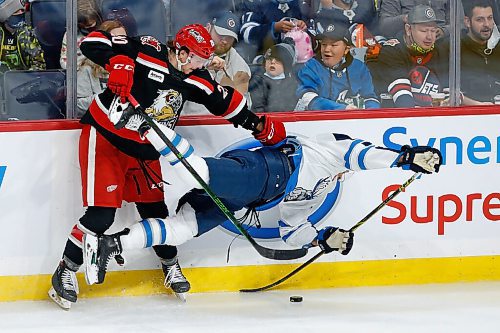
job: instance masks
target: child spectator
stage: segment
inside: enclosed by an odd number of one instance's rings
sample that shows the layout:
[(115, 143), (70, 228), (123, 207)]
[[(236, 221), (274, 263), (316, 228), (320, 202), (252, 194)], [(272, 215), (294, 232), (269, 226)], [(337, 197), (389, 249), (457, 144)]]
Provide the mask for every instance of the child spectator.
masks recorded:
[(364, 63), (352, 57), (349, 51), (351, 44), (348, 27), (343, 25), (317, 21), (317, 38), (320, 43), (320, 50), (316, 57), (309, 60), (298, 73), (299, 84), (297, 94), (300, 98), (296, 107), (297, 111), (310, 110), (347, 110), (369, 108), (379, 108), (380, 104), (375, 94), (370, 73)]
[(339, 23), (350, 26), (355, 23), (362, 24), (372, 33), (376, 34), (378, 31), (378, 21), (379, 1), (373, 0), (320, 0), (320, 8), (317, 14), (317, 18), (326, 22)]
[(297, 87), (297, 83), (296, 78), (292, 75), (293, 67), (295, 60), (295, 51), (292, 39), (285, 39), (284, 42), (273, 46), (267, 50), (264, 56), (264, 72), (256, 73), (252, 78), (250, 82), (250, 93), (252, 100), (252, 110), (255, 112), (266, 112), (289, 111), (293, 110), (297, 101), (295, 94)]

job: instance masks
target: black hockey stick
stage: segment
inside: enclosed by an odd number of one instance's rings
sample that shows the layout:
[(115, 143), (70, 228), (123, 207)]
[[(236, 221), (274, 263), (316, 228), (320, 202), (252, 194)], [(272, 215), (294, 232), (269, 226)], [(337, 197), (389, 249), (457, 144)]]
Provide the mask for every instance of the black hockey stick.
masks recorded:
[[(390, 195), (374, 209), (369, 213), (362, 219), (352, 227), (349, 230), (349, 232), (353, 232), (357, 229), (362, 225), (391, 201), (400, 193), (405, 191), (406, 187), (410, 184), (422, 174), (420, 173), (416, 173), (411, 177), (395, 191)], [(272, 288), (280, 284), (296, 274), (310, 264), (315, 261), (325, 253), (323, 249), (321, 251), (304, 263), (298, 267), (282, 278), (268, 285), (262, 287), (250, 289), (241, 289), (240, 292), (248, 292), (246, 293), (264, 291)]]
[(303, 257), (307, 254), (307, 249), (293, 249), (289, 250), (283, 249), (274, 249), (263, 247), (257, 243), (243, 226), (239, 223), (234, 215), (221, 201), (213, 192), (188, 161), (184, 157), (146, 112), (145, 112), (143, 107), (131, 96), (129, 96), (129, 100), (134, 107), (137, 113), (141, 115), (152, 129), (157, 133), (167, 146), (176, 156), (196, 180), (224, 214), (235, 226), (242, 235), (247, 239), (260, 255), (266, 258), (277, 260), (288, 260), (297, 259)]

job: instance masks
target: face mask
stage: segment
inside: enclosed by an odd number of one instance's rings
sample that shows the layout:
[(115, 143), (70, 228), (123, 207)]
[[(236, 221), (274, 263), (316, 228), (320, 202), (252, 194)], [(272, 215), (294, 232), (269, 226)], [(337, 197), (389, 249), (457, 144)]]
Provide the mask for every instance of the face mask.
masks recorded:
[(14, 29), (18, 29), (19, 28), (23, 25), (25, 21), (24, 14), (20, 15), (13, 15), (9, 17), (5, 23), (9, 26)]
[(79, 31), (85, 36), (86, 36), (90, 33), (97, 30), (97, 24), (96, 26), (87, 28), (79, 28)]

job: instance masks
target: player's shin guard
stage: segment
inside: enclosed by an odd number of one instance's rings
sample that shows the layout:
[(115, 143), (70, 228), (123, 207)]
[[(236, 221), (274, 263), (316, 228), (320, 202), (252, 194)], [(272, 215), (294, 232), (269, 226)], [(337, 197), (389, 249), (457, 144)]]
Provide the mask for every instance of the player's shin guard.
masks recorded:
[(169, 245), (176, 246), (182, 244), (191, 239), (198, 233), (198, 226), (195, 213), (192, 207), (186, 203), (182, 207), (176, 216), (164, 219), (152, 218), (143, 220), (130, 227), (130, 233), (120, 236), (121, 245), (124, 249), (145, 248), (157, 245)]

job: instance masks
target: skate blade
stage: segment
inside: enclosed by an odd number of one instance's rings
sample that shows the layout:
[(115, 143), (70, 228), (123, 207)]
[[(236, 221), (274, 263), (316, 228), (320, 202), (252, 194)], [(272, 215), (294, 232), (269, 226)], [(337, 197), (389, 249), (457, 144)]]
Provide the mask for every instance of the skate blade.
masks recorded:
[(72, 302), (60, 297), (56, 292), (52, 286), (51, 288), (48, 292), (49, 297), (59, 306), (63, 309), (66, 310), (70, 310), (72, 303)]
[(174, 291), (175, 296), (181, 301), (185, 303), (186, 301), (186, 296), (187, 292), (185, 293), (175, 293)]
[(84, 268), (85, 278), (88, 285), (92, 285), (98, 283), (98, 270), (97, 261), (98, 239), (96, 236), (85, 234), (83, 238), (83, 254)]

